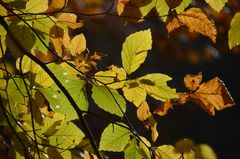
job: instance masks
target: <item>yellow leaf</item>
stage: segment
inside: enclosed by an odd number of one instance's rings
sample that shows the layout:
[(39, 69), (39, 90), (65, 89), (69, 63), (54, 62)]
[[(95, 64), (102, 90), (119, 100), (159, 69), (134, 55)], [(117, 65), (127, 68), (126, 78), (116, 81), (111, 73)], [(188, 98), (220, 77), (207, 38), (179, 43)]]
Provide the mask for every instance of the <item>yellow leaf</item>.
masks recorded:
[(65, 24), (72, 29), (82, 28), (81, 27), (83, 26), (83, 22), (77, 22), (77, 18), (76, 14), (70, 13), (61, 13), (58, 17), (57, 19), (64, 24)]
[(4, 56), (6, 49), (6, 43), (5, 45), (6, 36), (7, 32), (6, 31), (2, 25), (0, 25), (0, 59)]
[(231, 49), (236, 46), (240, 44), (240, 12), (239, 12), (235, 14), (231, 22), (231, 24), (228, 34), (228, 40), (229, 38), (228, 43), (230, 49)]
[(179, 159), (181, 158), (181, 154), (171, 145), (164, 145), (157, 147), (155, 150), (155, 151), (157, 158), (162, 159)]
[(48, 8), (48, 0), (29, 0), (26, 4), (26, 12), (29, 13), (40, 13), (46, 11)]
[(82, 34), (78, 34), (80, 35), (77, 35), (74, 37), (73, 38), (71, 41), (71, 44), (70, 51), (73, 56), (77, 56), (75, 55), (80, 54), (86, 49), (86, 40), (84, 35)]
[(4, 90), (6, 87), (6, 80), (2, 77), (4, 77), (3, 70), (0, 69), (0, 90)]
[(51, 0), (51, 3), (49, 7), (49, 11), (60, 10), (67, 6), (68, 0)]
[(228, 0), (205, 0), (212, 8), (218, 12), (221, 12), (219, 11), (223, 8), (225, 4)]
[(151, 115), (149, 106), (147, 102), (145, 101), (144, 100), (138, 108), (137, 111), (137, 116), (140, 121), (144, 121), (145, 120)]
[(90, 152), (85, 150), (84, 153), (84, 159), (98, 159), (97, 156), (92, 153), (90, 153)]
[(122, 88), (124, 95), (127, 100), (131, 102), (136, 106), (138, 107), (145, 99), (146, 101), (146, 95), (147, 95), (145, 90), (143, 88), (139, 87), (140, 83), (136, 80), (128, 80), (130, 81), (126, 81), (124, 87)]
[(170, 21), (167, 24), (167, 29), (169, 33), (176, 29), (181, 27), (183, 26), (187, 26), (189, 31), (192, 32), (197, 32), (205, 36), (207, 36), (214, 42), (216, 42), (216, 39), (217, 31), (215, 27), (214, 22), (209, 18), (207, 16), (204, 12), (204, 11), (198, 8), (191, 8), (179, 14), (177, 14), (177, 17), (170, 17)]

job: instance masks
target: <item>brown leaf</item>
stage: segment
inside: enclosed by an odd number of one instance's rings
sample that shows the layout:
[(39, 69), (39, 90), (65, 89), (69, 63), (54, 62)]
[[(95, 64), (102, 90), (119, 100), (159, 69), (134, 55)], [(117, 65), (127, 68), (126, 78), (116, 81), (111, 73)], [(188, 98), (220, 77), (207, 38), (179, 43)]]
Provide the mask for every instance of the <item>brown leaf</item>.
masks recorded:
[(186, 74), (184, 78), (184, 83), (187, 89), (191, 91), (194, 91), (199, 87), (202, 80), (202, 74), (200, 71), (199, 73), (194, 75), (190, 74)]
[(156, 114), (160, 116), (162, 116), (166, 115), (168, 110), (173, 106), (173, 104), (171, 100), (164, 102), (154, 110), (154, 114)]
[(50, 6), (49, 4), (48, 12), (52, 12), (58, 10), (60, 10), (67, 6), (68, 0), (50, 0)]
[(151, 115), (148, 103), (145, 101), (143, 101), (140, 105), (137, 110), (137, 116), (140, 121), (144, 121), (145, 120)]
[(180, 5), (183, 0), (166, 0), (166, 2), (170, 9), (176, 8), (176, 7)]
[(169, 20), (167, 24), (167, 29), (169, 33), (176, 29), (181, 27), (182, 26), (187, 26), (189, 31), (192, 32), (197, 32), (205, 36), (207, 36), (214, 42), (216, 42), (216, 39), (217, 31), (215, 27), (214, 22), (209, 18), (207, 16), (204, 12), (204, 11), (199, 8), (191, 8), (179, 14), (176, 15), (172, 15), (175, 17), (170, 18), (170, 22)]
[(215, 77), (215, 78), (204, 83), (200, 85), (199, 89), (194, 93), (192, 94), (190, 94), (190, 100), (195, 102), (199, 105), (206, 111), (211, 115), (215, 115), (215, 109), (220, 110), (224, 109), (225, 108), (233, 106), (235, 104), (232, 98), (224, 84), (218, 77)]
[(75, 14), (71, 13), (61, 13), (58, 17), (57, 19), (64, 24), (66, 24), (69, 28), (74, 29), (81, 28), (83, 26), (83, 22), (82, 21), (78, 22), (77, 21), (77, 16)]

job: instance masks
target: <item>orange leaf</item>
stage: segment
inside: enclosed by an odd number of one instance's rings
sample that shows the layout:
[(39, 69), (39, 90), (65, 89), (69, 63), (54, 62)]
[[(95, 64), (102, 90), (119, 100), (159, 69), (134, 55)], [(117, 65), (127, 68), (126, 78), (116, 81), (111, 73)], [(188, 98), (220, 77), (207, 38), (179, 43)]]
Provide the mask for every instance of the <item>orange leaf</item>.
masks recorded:
[(233, 106), (235, 104), (232, 98), (224, 84), (218, 77), (215, 77), (215, 78), (204, 83), (200, 85), (199, 89), (194, 93), (192, 94), (190, 94), (190, 99), (198, 104), (206, 111), (211, 115), (215, 115), (215, 109), (220, 110), (224, 109), (225, 108)]
[(179, 14), (175, 15), (170, 15), (175, 17), (170, 17), (170, 21), (167, 24), (167, 29), (169, 33), (176, 29), (181, 27), (182, 26), (187, 26), (189, 31), (192, 32), (197, 32), (205, 36), (207, 36), (214, 42), (216, 42), (216, 39), (217, 31), (214, 24), (212, 20), (208, 18), (204, 11), (199, 8), (191, 8)]
[(140, 105), (137, 110), (137, 116), (140, 121), (145, 121), (143, 120), (149, 119), (147, 118), (151, 115), (148, 103), (145, 101), (143, 101)]
[(201, 82), (202, 78), (202, 74), (200, 71), (198, 74), (194, 75), (189, 74), (185, 75), (184, 79), (184, 83), (187, 89), (189, 89), (191, 91), (195, 91), (199, 86)]
[(172, 101), (170, 100), (165, 102), (164, 102), (154, 110), (154, 114), (158, 114), (159, 116), (163, 116), (167, 114), (167, 112), (173, 105)]
[(83, 22), (79, 21), (81, 22), (77, 22), (77, 16), (75, 14), (71, 13), (62, 13), (58, 16), (58, 20), (64, 24), (66, 24), (69, 28), (74, 29), (81, 28), (83, 26)]

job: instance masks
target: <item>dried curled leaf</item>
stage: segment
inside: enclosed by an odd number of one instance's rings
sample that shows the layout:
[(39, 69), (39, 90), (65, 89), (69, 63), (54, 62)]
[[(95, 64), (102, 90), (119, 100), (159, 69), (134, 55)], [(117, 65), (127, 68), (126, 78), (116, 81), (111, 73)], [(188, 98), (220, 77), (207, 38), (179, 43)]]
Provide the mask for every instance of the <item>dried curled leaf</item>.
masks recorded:
[(184, 79), (184, 83), (187, 89), (191, 90), (189, 91), (194, 91), (199, 87), (202, 80), (202, 74), (200, 71), (198, 74), (194, 75), (189, 74), (185, 75)]
[(171, 100), (167, 100), (169, 101), (164, 102), (154, 110), (154, 114), (158, 114), (156, 115), (162, 116), (166, 115), (168, 110), (173, 106), (173, 102)]
[(215, 77), (215, 78), (204, 83), (200, 85), (199, 89), (194, 93), (192, 94), (190, 94), (190, 99), (188, 99), (195, 102), (198, 104), (206, 111), (211, 115), (215, 115), (215, 109), (220, 110), (224, 109), (225, 108), (233, 106), (235, 104), (232, 98), (224, 84), (218, 77)]
[(149, 106), (147, 102), (145, 101), (144, 100), (138, 108), (137, 111), (137, 116), (140, 121), (145, 121), (143, 120), (149, 119), (147, 118), (151, 115)]
[(213, 22), (204, 12), (202, 9), (198, 8), (191, 8), (187, 10), (176, 15), (171, 15), (174, 17), (170, 17), (170, 19), (167, 24), (167, 29), (169, 33), (176, 29), (181, 27), (183, 26), (187, 26), (189, 31), (192, 32), (197, 32), (205, 36), (207, 36), (214, 42), (216, 42), (216, 39), (217, 31)]

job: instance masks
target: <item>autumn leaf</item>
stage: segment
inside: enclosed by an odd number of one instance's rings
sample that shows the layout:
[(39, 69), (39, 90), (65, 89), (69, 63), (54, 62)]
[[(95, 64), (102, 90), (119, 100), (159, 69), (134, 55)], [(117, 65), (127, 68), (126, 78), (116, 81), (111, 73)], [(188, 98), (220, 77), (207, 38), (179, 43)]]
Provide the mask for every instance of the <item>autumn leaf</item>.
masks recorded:
[(144, 121), (145, 120), (149, 117), (151, 113), (150, 114), (150, 109), (148, 103), (145, 101), (143, 101), (140, 105), (137, 110), (137, 116), (140, 121)]
[(187, 89), (189, 89), (191, 91), (195, 91), (200, 85), (202, 78), (202, 74), (200, 71), (198, 74), (194, 75), (189, 74), (185, 75), (184, 79), (184, 83)]
[(86, 49), (86, 40), (84, 35), (83, 34), (79, 34), (79, 35), (74, 36), (72, 40), (71, 41), (70, 51), (73, 56), (77, 56), (75, 55), (80, 54)]
[(67, 6), (68, 0), (51, 0), (50, 7), (49, 5), (48, 12), (52, 12), (58, 10), (60, 10)]
[(60, 20), (58, 21), (68, 26), (69, 28), (74, 29), (81, 28), (83, 26), (83, 22), (79, 21), (81, 22), (77, 22), (77, 15), (72, 13), (61, 13), (58, 17), (57, 19)]
[(154, 114), (156, 114), (160, 116), (162, 116), (166, 115), (168, 110), (173, 106), (173, 104), (171, 100), (167, 100), (169, 101), (164, 102), (154, 110)]
[(167, 29), (169, 33), (176, 29), (181, 27), (183, 26), (187, 26), (189, 31), (192, 32), (196, 32), (208, 37), (214, 42), (216, 42), (216, 39), (217, 31), (215, 27), (214, 23), (204, 12), (204, 11), (199, 8), (191, 8), (187, 10), (176, 15), (171, 15), (174, 17), (170, 17), (170, 19), (167, 24)]
[(191, 94), (190, 95), (190, 99), (188, 99), (195, 102), (199, 105), (206, 111), (211, 115), (215, 115), (215, 109), (217, 110), (221, 110), (225, 108), (233, 106), (235, 104), (232, 98), (224, 84), (218, 77), (216, 77), (213, 79), (208, 81), (208, 82), (201, 84), (199, 88), (195, 93)]

